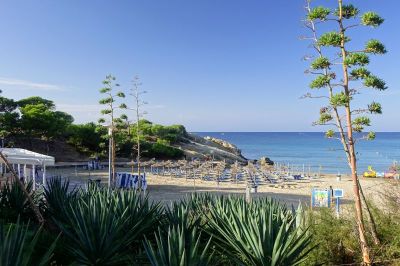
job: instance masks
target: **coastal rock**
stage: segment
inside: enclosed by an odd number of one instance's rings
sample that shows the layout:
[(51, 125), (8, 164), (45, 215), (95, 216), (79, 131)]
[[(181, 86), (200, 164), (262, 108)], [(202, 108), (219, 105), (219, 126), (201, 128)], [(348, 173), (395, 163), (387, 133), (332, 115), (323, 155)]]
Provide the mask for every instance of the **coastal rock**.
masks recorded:
[(240, 152), (240, 150), (234, 145), (224, 140), (208, 136), (204, 137), (205, 140), (213, 142), (222, 146), (223, 147), (228, 149), (237, 154), (241, 153)]
[(274, 165), (274, 163), (270, 158), (266, 157), (261, 157), (260, 160), (260, 165), (263, 166), (270, 166)]
[(211, 137), (201, 137), (192, 133), (188, 133), (187, 138), (183, 141), (179, 143), (177, 147), (183, 150), (187, 159), (197, 158), (202, 159), (207, 159), (224, 160), (228, 163), (233, 163), (238, 162), (242, 164), (246, 164), (248, 160), (242, 155), (240, 150), (234, 145), (226, 141)]

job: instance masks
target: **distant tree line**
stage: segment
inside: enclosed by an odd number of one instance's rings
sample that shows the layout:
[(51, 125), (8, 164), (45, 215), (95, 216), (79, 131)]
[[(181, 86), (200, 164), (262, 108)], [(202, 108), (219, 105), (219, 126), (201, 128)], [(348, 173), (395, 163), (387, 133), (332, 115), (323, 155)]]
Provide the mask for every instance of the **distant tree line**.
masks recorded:
[[(107, 133), (107, 128), (96, 123), (92, 122), (84, 124), (74, 124), (74, 119), (70, 114), (56, 110), (56, 106), (54, 102), (40, 97), (34, 96), (19, 100), (10, 99), (2, 96), (0, 90), (0, 138), (4, 140), (5, 146), (11, 147), (17, 145), (23, 140), (28, 141), (39, 139), (49, 144), (53, 141), (60, 141), (65, 142), (75, 147), (77, 151), (88, 156), (106, 157), (108, 148)], [(171, 145), (184, 140), (187, 135), (186, 129), (181, 125), (164, 126), (156, 124), (146, 120), (139, 120), (139, 126), (141, 134), (140, 139), (142, 147), (142, 156), (149, 158), (181, 158), (183, 155), (183, 151)], [(115, 133), (116, 143), (116, 153), (118, 157), (133, 158), (134, 144), (136, 140), (137, 123), (130, 124), (122, 120), (119, 125), (120, 129)]]

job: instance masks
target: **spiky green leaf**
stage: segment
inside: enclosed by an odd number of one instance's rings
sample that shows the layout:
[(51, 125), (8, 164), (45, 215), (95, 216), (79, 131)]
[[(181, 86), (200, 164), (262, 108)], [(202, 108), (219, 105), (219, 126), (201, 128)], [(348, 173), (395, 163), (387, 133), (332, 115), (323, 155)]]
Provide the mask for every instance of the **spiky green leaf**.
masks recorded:
[(364, 79), (368, 77), (371, 74), (370, 71), (365, 68), (362, 67), (360, 68), (353, 69), (350, 73), (350, 77), (351, 75), (352, 79), (358, 80), (359, 79)]
[(318, 124), (322, 125), (326, 124), (326, 123), (331, 121), (333, 118), (331, 114), (327, 113), (324, 113), (320, 114), (320, 117), (318, 121)]
[(375, 132), (370, 132), (368, 133), (366, 138), (368, 139), (366, 140), (373, 140), (377, 137), (376, 136)]
[(382, 109), (381, 104), (376, 102), (372, 102), (372, 103), (368, 105), (368, 109), (370, 113), (375, 114), (382, 114)]
[(329, 82), (331, 81), (331, 77), (330, 76), (322, 75), (320, 76), (319, 76), (312, 81), (309, 86), (312, 89), (317, 89), (322, 88), (328, 86)]
[(342, 106), (347, 106), (349, 103), (351, 99), (351, 97), (347, 95), (343, 92), (339, 92), (341, 93), (334, 94), (330, 99), (330, 104), (335, 107)]
[(367, 54), (363, 53), (351, 53), (345, 58), (344, 63), (345, 64), (350, 67), (353, 66), (364, 66), (368, 64), (369, 64), (369, 58)]
[[(351, 4), (347, 5), (342, 5), (342, 17), (346, 19), (348, 19), (356, 17), (359, 13), (359, 9), (355, 7)], [(335, 14), (338, 18), (340, 14), (340, 10), (338, 9), (335, 10)]]
[(385, 47), (380, 41), (375, 39), (372, 39), (368, 41), (365, 48), (366, 52), (374, 54), (384, 54), (387, 52)]
[[(320, 36), (317, 43), (322, 46), (329, 46), (338, 47), (341, 45), (343, 37), (337, 32), (326, 32)], [(351, 40), (346, 36), (345, 35), (344, 40), (345, 44), (347, 42)]]
[(331, 130), (328, 130), (325, 134), (326, 138), (333, 138), (335, 134), (335, 131)]
[(363, 116), (359, 116), (361, 117), (357, 117), (352, 121), (353, 125), (359, 125), (366, 126), (370, 126), (370, 118)]
[(363, 83), (365, 87), (368, 87), (380, 90), (386, 90), (387, 88), (385, 81), (373, 75), (370, 75), (364, 79), (364, 83)]
[(362, 24), (366, 26), (377, 27), (383, 23), (384, 21), (384, 19), (380, 17), (377, 13), (373, 12), (367, 12), (362, 15), (361, 20)]
[(308, 14), (307, 17), (308, 20), (322, 20), (320, 21), (326, 20), (327, 17), (330, 13), (331, 12), (330, 9), (322, 6), (321, 6), (313, 8)]
[(311, 68), (315, 70), (323, 69), (328, 68), (331, 64), (328, 58), (324, 57), (317, 57), (311, 64)]
[(125, 98), (125, 94), (123, 92), (119, 92), (115, 95), (121, 98)]

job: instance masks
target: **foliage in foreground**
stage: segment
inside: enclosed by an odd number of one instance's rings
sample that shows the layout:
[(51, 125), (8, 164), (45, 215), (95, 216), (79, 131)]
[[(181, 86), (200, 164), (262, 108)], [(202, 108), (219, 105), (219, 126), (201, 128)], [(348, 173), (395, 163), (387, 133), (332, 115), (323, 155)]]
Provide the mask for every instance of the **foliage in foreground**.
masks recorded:
[(9, 266), (16, 265), (20, 266), (37, 265), (49, 265), (50, 261), (51, 261), (57, 240), (52, 243), (47, 243), (47, 251), (39, 255), (39, 245), (38, 243), (39, 239), (42, 235), (42, 228), (31, 231), (29, 224), (22, 224), (18, 218), (16, 223), (7, 226), (0, 222), (0, 265)]
[[(76, 198), (66, 200), (70, 204), (62, 210), (67, 212), (54, 221), (57, 225), (65, 237), (67, 246), (66, 250), (73, 260), (80, 265), (121, 265), (121, 263), (127, 263), (135, 257), (135, 247), (142, 245), (143, 235), (153, 232), (160, 219), (160, 204), (150, 204), (147, 199), (142, 197), (133, 191), (124, 191), (120, 190), (114, 191), (90, 186), (87, 192), (81, 191), (74, 194)], [(61, 191), (56, 188), (55, 192)], [(52, 194), (51, 190), (48, 194)]]
[(167, 222), (167, 228), (158, 227), (158, 231), (155, 235), (156, 244), (154, 249), (152, 242), (146, 239), (145, 244), (145, 249), (151, 264), (159, 266), (160, 265), (210, 265), (213, 254), (209, 252), (211, 240), (211, 238), (207, 239), (204, 246), (201, 240), (202, 235), (198, 226), (199, 224), (199, 217), (195, 217), (188, 205), (180, 204), (174, 204), (172, 208), (166, 210)]
[[(19, 217), (26, 222), (33, 213), (29, 207), (29, 203), (22, 189), (18, 185), (7, 182), (0, 189), (0, 220), (7, 221), (7, 222), (16, 221)], [(26, 189), (30, 194), (32, 191), (33, 183), (31, 182), (26, 185)]]
[[(357, 237), (356, 223), (352, 217), (344, 217), (336, 218), (336, 214), (331, 210), (327, 209), (308, 213), (306, 222), (310, 224), (310, 233), (313, 237), (312, 241), (317, 247), (312, 250), (308, 256), (308, 261), (302, 265), (334, 265), (353, 264), (357, 265), (361, 263), (362, 257), (359, 251), (359, 244)], [(381, 243), (379, 246), (373, 245), (372, 235), (367, 235), (369, 241), (372, 247), (372, 252), (376, 265), (397, 265), (400, 261), (400, 215), (398, 212), (398, 204), (400, 197), (396, 199), (385, 198), (384, 200), (386, 209), (378, 208), (369, 202), (376, 224), (378, 233)]]
[[(268, 199), (255, 200), (251, 203), (246, 203), (242, 198), (198, 194), (173, 204), (169, 207), (163, 207), (159, 203), (151, 204), (147, 198), (132, 191), (112, 190), (89, 186), (87, 190), (70, 188), (67, 180), (55, 179), (48, 182), (48, 188), (35, 197), (36, 204), (40, 205), (46, 219), (44, 227), (38, 230), (38, 226), (32, 222), (22, 224), (18, 216), (36, 221), (26, 208), (15, 208), (16, 213), (6, 216), (11, 205), (2, 204), (0, 208), (1, 217), (0, 244), (2, 254), (22, 254), (23, 257), (2, 255), (1, 259), (14, 259), (17, 264), (12, 261), (0, 265), (24, 265), (23, 258), (29, 264), (37, 265), (42, 260), (46, 266), (52, 263), (60, 264), (97, 265), (294, 265), (334, 265), (346, 263), (359, 263), (361, 259), (356, 238), (357, 231), (353, 220), (343, 218), (337, 219), (331, 211), (317, 211), (310, 213), (299, 210), (295, 211), (278, 202)], [(395, 265), (389, 261), (400, 257), (400, 216), (397, 211), (399, 198), (386, 198), (387, 208), (393, 205), (393, 209), (383, 211), (373, 207), (374, 215), (382, 245), (373, 247), (374, 260), (379, 262), (390, 260), (384, 265)], [(4, 193), (0, 193), (0, 202), (13, 202), (12, 198), (19, 193)], [(17, 191), (13, 184), (9, 184), (5, 191)]]
[(225, 198), (221, 197), (213, 201), (209, 208), (208, 223), (206, 230), (214, 239), (219, 251), (226, 254), (232, 263), (251, 265), (296, 265), (303, 262), (311, 248), (311, 236), (307, 233), (307, 229), (300, 226), (296, 226), (296, 218), (298, 214), (289, 210), (283, 205), (273, 200), (265, 199), (257, 200), (249, 204), (243, 198)]
[[(196, 195), (180, 202), (175, 203), (169, 208), (164, 208), (159, 204), (151, 204), (147, 198), (133, 191), (119, 190), (112, 190), (91, 186), (86, 190), (70, 188), (68, 181), (54, 179), (49, 182), (38, 202), (47, 219), (46, 228), (47, 234), (56, 236), (61, 233), (57, 246), (48, 252), (56, 263), (87, 265), (126, 265), (131, 264), (174, 265), (217, 265), (236, 264), (257, 265), (261, 263), (268, 265), (294, 264), (304, 258), (309, 240), (308, 233), (296, 227), (296, 214), (276, 202), (267, 200), (255, 201), (249, 205), (242, 198), (219, 197), (208, 195)], [(243, 237), (241, 249), (233, 242), (233, 237)], [(263, 243), (262, 250), (254, 245), (259, 242)], [(1, 200), (5, 201), (9, 194), (2, 194)], [(235, 214), (242, 214), (238, 220), (234, 219)], [(232, 250), (228, 257), (225, 250)], [(24, 215), (25, 209), (18, 209)], [(48, 259), (44, 255), (38, 258)], [(12, 222), (13, 215), (7, 222)], [(239, 226), (242, 222), (247, 225)], [(232, 232), (237, 235), (229, 236)]]

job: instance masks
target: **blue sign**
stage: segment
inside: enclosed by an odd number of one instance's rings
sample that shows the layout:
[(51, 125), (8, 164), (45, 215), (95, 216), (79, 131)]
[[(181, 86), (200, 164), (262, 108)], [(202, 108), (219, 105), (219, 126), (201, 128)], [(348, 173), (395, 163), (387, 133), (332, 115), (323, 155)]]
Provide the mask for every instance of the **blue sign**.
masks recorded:
[(343, 189), (334, 189), (333, 192), (333, 196), (336, 198), (340, 198), (344, 197), (344, 193)]
[(312, 188), (311, 203), (311, 207), (330, 207), (331, 201), (331, 195), (330, 190), (326, 189), (318, 189), (314, 188), (313, 190)]

